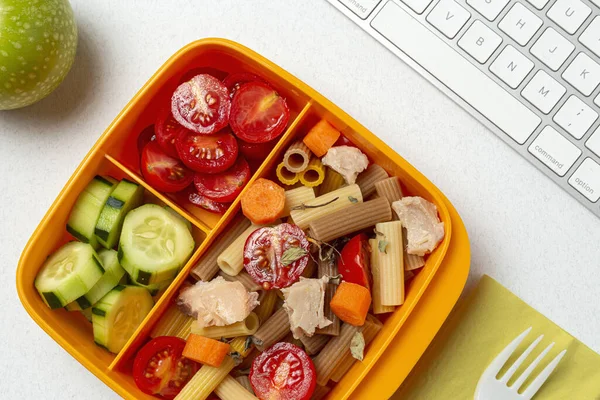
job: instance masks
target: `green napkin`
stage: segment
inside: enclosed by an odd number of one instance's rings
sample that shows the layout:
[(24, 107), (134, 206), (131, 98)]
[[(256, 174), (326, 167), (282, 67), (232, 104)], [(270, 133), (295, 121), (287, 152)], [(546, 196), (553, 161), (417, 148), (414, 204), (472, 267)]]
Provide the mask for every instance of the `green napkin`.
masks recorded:
[(531, 325), (532, 330), (507, 364), (511, 364), (537, 336), (544, 333), (544, 338), (508, 383), (511, 384), (548, 344), (556, 342), (553, 348), (525, 385), (529, 384), (550, 360), (563, 349), (567, 349), (566, 355), (533, 400), (600, 400), (600, 356), (525, 303), (489, 276), (483, 276), (477, 287), (469, 297), (461, 301), (412, 372), (400, 388), (391, 398), (395, 400), (453, 400), (472, 399), (478, 380), (485, 369), (503, 348)]

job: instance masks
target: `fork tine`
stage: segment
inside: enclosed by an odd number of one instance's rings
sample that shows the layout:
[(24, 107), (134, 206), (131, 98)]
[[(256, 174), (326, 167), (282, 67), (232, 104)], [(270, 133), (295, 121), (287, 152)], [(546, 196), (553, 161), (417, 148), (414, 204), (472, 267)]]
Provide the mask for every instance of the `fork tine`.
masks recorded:
[(494, 378), (498, 373), (512, 354), (532, 329), (532, 327), (530, 327), (522, 333), (517, 337), (502, 350), (496, 357), (492, 362), (486, 371), (487, 372), (493, 368), (493, 372)]
[(516, 391), (518, 391), (524, 382), (529, 376), (550, 350), (551, 350), (555, 343), (553, 342), (545, 348), (527, 368), (515, 382), (511, 387)]
[(545, 382), (554, 370), (558, 364), (564, 356), (567, 350), (565, 349), (556, 356), (544, 369), (529, 386), (522, 395), (527, 399), (531, 399)]
[(524, 361), (539, 343), (543, 339), (544, 335), (540, 335), (521, 355), (513, 364), (507, 371), (504, 375), (500, 380), (500, 382), (505, 383), (509, 380)]

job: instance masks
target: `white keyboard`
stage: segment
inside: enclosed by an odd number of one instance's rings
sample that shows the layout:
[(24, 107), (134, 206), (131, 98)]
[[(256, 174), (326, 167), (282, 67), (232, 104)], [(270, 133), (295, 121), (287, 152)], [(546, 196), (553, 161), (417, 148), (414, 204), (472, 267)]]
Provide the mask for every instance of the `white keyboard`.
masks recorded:
[(517, 151), (600, 218), (600, 42), (600, 0), (326, 0), (334, 6), (400, 58), (419, 72), (477, 118)]

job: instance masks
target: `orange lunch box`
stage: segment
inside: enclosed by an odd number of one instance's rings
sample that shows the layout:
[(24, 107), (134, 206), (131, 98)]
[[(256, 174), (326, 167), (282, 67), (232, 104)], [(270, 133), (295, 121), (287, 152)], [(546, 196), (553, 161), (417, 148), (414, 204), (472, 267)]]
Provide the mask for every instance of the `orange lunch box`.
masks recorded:
[[(31, 237), (19, 261), (17, 272), (17, 289), (22, 304), (34, 320), (69, 353), (122, 397), (130, 399), (154, 399), (138, 390), (131, 375), (131, 365), (136, 352), (147, 339), (152, 328), (159, 319), (199, 258), (240, 209), (239, 196), (222, 217), (191, 206), (182, 207), (172, 198), (157, 191), (140, 177), (137, 135), (147, 126), (153, 123), (161, 102), (156, 100), (168, 98), (185, 72), (200, 67), (206, 72), (218, 70), (228, 73), (251, 72), (264, 77), (287, 101), (290, 111), (290, 123), (277, 144), (251, 178), (251, 182), (260, 177), (271, 176), (288, 145), (305, 134), (321, 117), (326, 119), (391, 175), (399, 177), (407, 193), (423, 197), (436, 205), (446, 229), (445, 239), (427, 259), (426, 266), (407, 284), (405, 303), (383, 319), (384, 327), (368, 348), (363, 362), (356, 362), (343, 379), (329, 392), (328, 399), (364, 398), (377, 399), (389, 397), (405, 378), (431, 341), (456, 302), (466, 282), (470, 261), (470, 250), (465, 228), (455, 209), (439, 190), (411, 165), (365, 128), (317, 92), (281, 68), (242, 45), (223, 39), (205, 39), (191, 43), (174, 54), (154, 75), (124, 108), (87, 155), (67, 183)], [(34, 288), (34, 279), (45, 258), (72, 237), (64, 229), (71, 209), (79, 194), (93, 177), (98, 174), (133, 180), (146, 188), (146, 201), (168, 205), (192, 223), (196, 248), (190, 260), (162, 296), (119, 354), (112, 354), (94, 344), (91, 324), (79, 313), (48, 309)]]

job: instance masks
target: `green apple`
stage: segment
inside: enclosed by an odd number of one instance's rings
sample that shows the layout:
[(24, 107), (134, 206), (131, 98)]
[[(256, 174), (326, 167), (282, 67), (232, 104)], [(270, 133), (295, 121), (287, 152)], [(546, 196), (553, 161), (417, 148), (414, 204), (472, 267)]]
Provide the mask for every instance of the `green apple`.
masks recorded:
[(0, 0), (0, 110), (19, 108), (29, 105), (43, 98), (53, 91), (62, 81), (70, 69), (74, 60), (77, 44), (77, 26), (68, 0)]

